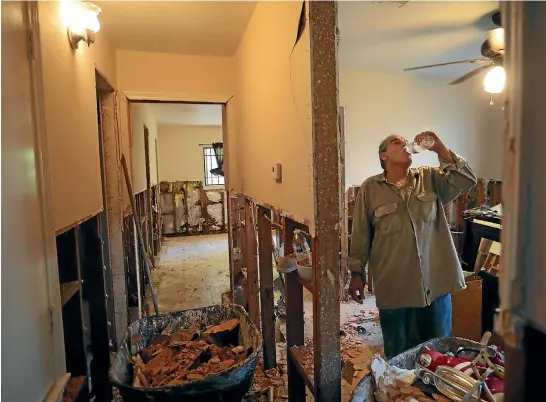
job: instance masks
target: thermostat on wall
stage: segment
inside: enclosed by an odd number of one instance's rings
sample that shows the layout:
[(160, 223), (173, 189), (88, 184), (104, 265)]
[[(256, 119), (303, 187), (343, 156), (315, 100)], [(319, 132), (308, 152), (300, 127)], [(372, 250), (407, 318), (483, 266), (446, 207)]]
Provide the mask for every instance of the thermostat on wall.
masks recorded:
[(271, 165), (271, 178), (272, 178), (277, 181), (281, 181), (282, 178), (281, 165), (280, 163), (275, 163)]

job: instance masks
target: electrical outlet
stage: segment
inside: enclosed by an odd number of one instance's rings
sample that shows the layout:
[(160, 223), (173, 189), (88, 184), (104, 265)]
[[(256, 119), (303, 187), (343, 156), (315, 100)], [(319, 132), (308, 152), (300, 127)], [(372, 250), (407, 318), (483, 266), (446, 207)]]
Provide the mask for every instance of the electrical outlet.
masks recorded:
[(279, 163), (273, 163), (271, 166), (271, 170), (270, 175), (271, 173), (271, 178), (277, 181), (281, 181), (282, 179), (281, 164)]

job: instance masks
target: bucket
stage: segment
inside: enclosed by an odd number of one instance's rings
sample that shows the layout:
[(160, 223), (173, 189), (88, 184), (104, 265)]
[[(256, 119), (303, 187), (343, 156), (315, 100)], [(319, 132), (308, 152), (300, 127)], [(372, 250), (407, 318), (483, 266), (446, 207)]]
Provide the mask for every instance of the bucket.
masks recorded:
[[(150, 401), (165, 402), (181, 401), (188, 402), (220, 401), (227, 402), (235, 401), (240, 402), (251, 387), (257, 363), (257, 356), (262, 347), (262, 338), (260, 332), (251, 321), (247, 313), (240, 305), (216, 305), (147, 317), (130, 324), (120, 347), (110, 367), (109, 378), (113, 385), (118, 388), (123, 401), (130, 402)], [(240, 320), (239, 344), (247, 349), (252, 347), (252, 353), (245, 359), (223, 372), (205, 377), (206, 378), (178, 386), (146, 388), (133, 386), (133, 366), (131, 362), (131, 338), (135, 335), (139, 335), (140, 341), (133, 348), (133, 352), (137, 353), (147, 346), (169, 326), (175, 331), (179, 329), (198, 328), (204, 330), (208, 327), (236, 318)]]
[[(484, 346), (478, 342), (466, 339), (455, 337), (447, 337), (445, 338), (436, 338), (423, 343), (394, 357), (388, 361), (389, 364), (403, 369), (414, 369), (420, 352), (424, 345), (431, 349), (443, 353), (451, 352), (455, 353), (459, 347), (470, 348), (481, 348)], [(375, 391), (372, 379), (372, 374), (370, 373), (363, 377), (352, 392), (349, 402), (375, 402), (376, 400), (373, 394)]]

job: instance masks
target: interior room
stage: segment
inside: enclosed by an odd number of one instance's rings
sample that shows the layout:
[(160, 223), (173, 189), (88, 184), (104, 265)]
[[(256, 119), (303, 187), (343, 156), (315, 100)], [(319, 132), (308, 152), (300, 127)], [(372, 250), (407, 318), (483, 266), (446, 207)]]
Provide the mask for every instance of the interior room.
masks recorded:
[(543, 102), (545, 93), (546, 39), (546, 2), (450, 1), (105, 1), (61, 0), (2, 2), (2, 350), (2, 398), (12, 401), (93, 402), (165, 400), (251, 402), (421, 402), (475, 400), (518, 402), (530, 400), (542, 389), (536, 365), (542, 363), (546, 329), (543, 229), (546, 194), (540, 180), (546, 169)]
[[(438, 134), (444, 143), (467, 160), (478, 176), (480, 189), (462, 196), (445, 208), (458, 252), (463, 253), (462, 224), (462, 210), (487, 204), (494, 207), (501, 202), (500, 193), (502, 169), (502, 141), (504, 97), (502, 93), (490, 94), (484, 90), (485, 71), (456, 85), (449, 84), (476, 68), (476, 64), (468, 63), (404, 72), (405, 68), (445, 62), (481, 58), (480, 47), (488, 36), (488, 31), (497, 28), (491, 17), (498, 9), (498, 3), (492, 2), (362, 2), (341, 2), (338, 6), (338, 21), (340, 33), (339, 52), (339, 85), (341, 129), (345, 144), (345, 171), (344, 184), (347, 213), (346, 238), (350, 249), (352, 216), (359, 187), (366, 178), (382, 172), (377, 151), (381, 141), (393, 133), (405, 136), (410, 143), (421, 131), (432, 131)], [(367, 373), (366, 367), (376, 353), (382, 353), (383, 342), (373, 288), (373, 280), (369, 275), (367, 292), (363, 307), (353, 303), (348, 294), (348, 277), (341, 295), (340, 313), (341, 337), (341, 355), (355, 366), (354, 378), (342, 377), (342, 394), (347, 401), (354, 387)], [(465, 324), (469, 318), (467, 312), (458, 314), (460, 302), (454, 300), (454, 333), (461, 336), (481, 336), (481, 315), (472, 314), (472, 328)], [(480, 255), (486, 255), (475, 264), (481, 268), (485, 264), (489, 272), (497, 272), (500, 253), (500, 242), (484, 239), (480, 244)], [(313, 297), (311, 289), (304, 289), (305, 342), (311, 344), (313, 329)], [(412, 167), (439, 166), (438, 158), (429, 151), (414, 155)], [(492, 317), (496, 299), (492, 296), (488, 313)], [(473, 263), (466, 271), (475, 272)], [(286, 331), (282, 320), (279, 330)], [(498, 224), (485, 222), (498, 228)]]
[(131, 113), (134, 141), (143, 141), (149, 144), (150, 156), (142, 158), (137, 147), (133, 147), (133, 160), (150, 161), (152, 175), (158, 186), (158, 205), (153, 204), (153, 209), (160, 211), (160, 223), (162, 243), (152, 275), (161, 311), (171, 312), (221, 303), (222, 294), (228, 292), (230, 284), (227, 226), (227, 203), (223, 165), (223, 145), (222, 104), (168, 103), (163, 102), (149, 103), (132, 102)]
[[(420, 66), (481, 58), (480, 50), (483, 42), (488, 38), (488, 31), (497, 27), (492, 20), (492, 14), (500, 9), (498, 2), (406, 2), (349, 2), (339, 4), (340, 51), (340, 103), (345, 109), (346, 171), (346, 187), (359, 186), (365, 178), (381, 172), (376, 151), (380, 142), (390, 133), (400, 133), (410, 141), (419, 133), (426, 130), (436, 131), (448, 146), (465, 157), (481, 179), (500, 179), (502, 166), (503, 94), (488, 94), (484, 89), (485, 71), (454, 86), (449, 84), (481, 65), (472, 62), (408, 71), (404, 69)], [(414, 156), (414, 167), (438, 164), (433, 154), (424, 153)], [(371, 92), (373, 97), (366, 96)]]

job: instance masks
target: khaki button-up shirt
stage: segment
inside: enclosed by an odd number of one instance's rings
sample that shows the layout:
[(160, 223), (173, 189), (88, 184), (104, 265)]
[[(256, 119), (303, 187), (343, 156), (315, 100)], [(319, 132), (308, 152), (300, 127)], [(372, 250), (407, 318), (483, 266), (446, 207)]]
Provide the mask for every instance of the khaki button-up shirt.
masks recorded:
[(464, 159), (452, 152), (453, 163), (440, 158), (440, 167), (425, 167), (410, 170), (408, 179), (412, 194), (404, 198), (394, 185), (387, 182), (384, 174), (371, 177), (364, 182), (358, 194), (354, 213), (349, 260), (349, 268), (352, 272), (364, 274), (364, 268), (368, 263), (373, 279), (377, 306), (381, 309), (389, 309), (427, 306), (437, 297), (465, 288), (464, 277), (442, 206), (448, 203), (476, 184), (476, 177)]

